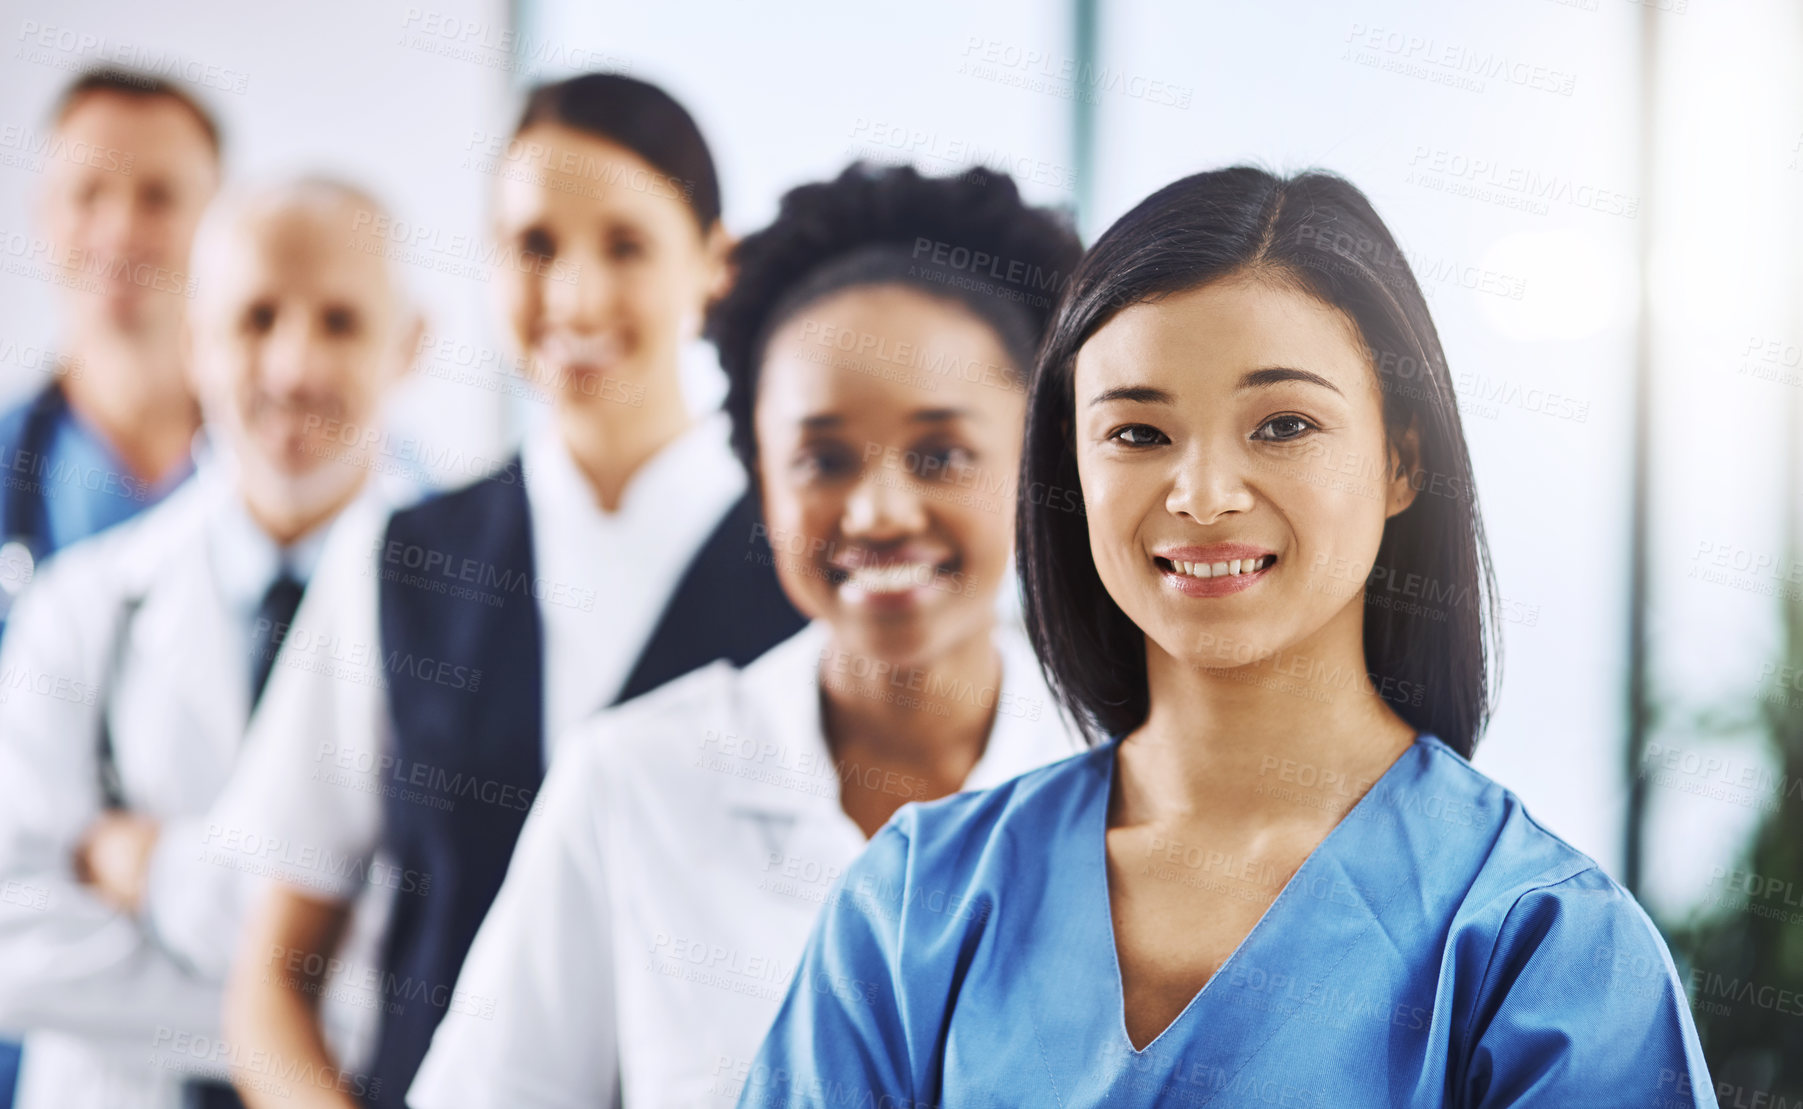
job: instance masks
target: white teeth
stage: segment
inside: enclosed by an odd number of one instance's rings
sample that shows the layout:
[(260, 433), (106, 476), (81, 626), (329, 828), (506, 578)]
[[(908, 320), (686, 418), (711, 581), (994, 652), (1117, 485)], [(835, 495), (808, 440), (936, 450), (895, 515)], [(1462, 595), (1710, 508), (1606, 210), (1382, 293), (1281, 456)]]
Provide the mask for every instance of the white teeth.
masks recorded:
[(1201, 578), (1249, 573), (1266, 568), (1274, 561), (1275, 555), (1267, 555), (1256, 559), (1247, 559), (1208, 563), (1195, 563), (1171, 560), (1173, 567), (1181, 574), (1192, 577)]
[(592, 335), (558, 332), (546, 337), (540, 348), (551, 362), (562, 365), (578, 364), (609, 367), (620, 358), (622, 351), (620, 342), (611, 335)]
[(932, 582), (936, 572), (935, 566), (925, 563), (911, 562), (859, 567), (849, 572), (846, 584), (852, 585), (866, 593), (892, 593), (903, 592)]

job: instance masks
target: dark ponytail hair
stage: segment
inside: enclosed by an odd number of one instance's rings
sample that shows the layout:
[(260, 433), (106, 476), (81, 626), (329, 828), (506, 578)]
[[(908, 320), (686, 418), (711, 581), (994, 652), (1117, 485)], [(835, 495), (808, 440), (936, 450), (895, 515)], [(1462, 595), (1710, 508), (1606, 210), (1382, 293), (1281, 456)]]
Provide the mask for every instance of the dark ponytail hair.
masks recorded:
[(1031, 385), (1017, 512), (1027, 627), (1049, 682), (1091, 739), (1126, 733), (1142, 724), (1150, 710), (1143, 634), (1105, 592), (1093, 562), (1079, 494), (1030, 496), (1032, 490), (1081, 490), (1073, 449), (1073, 372), (1078, 349), (1120, 309), (1240, 274), (1286, 282), (1346, 314), (1357, 326), (1380, 382), (1386, 438), (1393, 444), (1413, 424), (1418, 434), (1420, 471), (1434, 486), (1386, 523), (1373, 572), (1432, 583), (1445, 606), (1367, 607), (1363, 634), (1366, 663), (1373, 678), (1419, 694), (1391, 702), (1402, 719), (1469, 757), (1487, 724), (1491, 706), (1491, 666), (1497, 659), (1495, 582), (1472, 479), (1472, 470), (1446, 360), (1422, 292), (1394, 239), (1361, 191), (1339, 176), (1315, 171), (1286, 178), (1249, 166), (1184, 177), (1148, 197), (1109, 228), (1080, 263), (1061, 303)]
[(718, 222), (722, 211), (720, 186), (711, 153), (694, 119), (674, 98), (653, 84), (620, 74), (596, 72), (536, 86), (529, 93), (514, 135), (540, 124), (561, 125), (622, 146), (674, 181), (705, 234)]

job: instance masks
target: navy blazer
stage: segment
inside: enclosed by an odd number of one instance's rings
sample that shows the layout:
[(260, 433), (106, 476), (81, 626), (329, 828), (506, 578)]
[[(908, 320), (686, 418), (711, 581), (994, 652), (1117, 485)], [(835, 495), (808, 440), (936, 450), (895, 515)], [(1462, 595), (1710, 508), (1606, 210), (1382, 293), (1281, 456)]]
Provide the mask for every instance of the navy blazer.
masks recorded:
[[(433, 681), (442, 668), (390, 668), (389, 708), (398, 764), (471, 785), (449, 810), (422, 803), (399, 790), (384, 798), (384, 842), (396, 865), (431, 877), (427, 895), (397, 899), (381, 958), (388, 1003), (368, 1082), (367, 1104), (400, 1106), (448, 1004), (462, 963), (505, 874), (514, 845), (543, 777), (543, 633), (532, 587), (535, 570), (530, 511), (519, 457), (487, 478), (394, 515), (382, 550), (444, 559), (480, 584), (465, 597), (432, 591), (410, 574), (384, 575), (377, 588), (383, 657), (429, 657), (482, 675), (476, 697), (458, 683)], [(805, 622), (781, 592), (750, 494), (734, 503), (688, 566), (615, 702), (619, 703), (720, 658), (742, 666), (800, 629)]]

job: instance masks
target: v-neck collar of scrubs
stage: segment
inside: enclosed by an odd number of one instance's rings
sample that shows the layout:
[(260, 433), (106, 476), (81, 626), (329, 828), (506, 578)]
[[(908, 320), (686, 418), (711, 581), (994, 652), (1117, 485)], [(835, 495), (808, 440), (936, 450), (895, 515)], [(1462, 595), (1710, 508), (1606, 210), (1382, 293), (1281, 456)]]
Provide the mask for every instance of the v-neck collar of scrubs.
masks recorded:
[[(1091, 925), (1105, 937), (1112, 968), (1112, 1032), (1126, 1056), (1136, 1060), (1155, 1056), (1161, 1046), (1182, 1039), (1181, 1025), (1203, 1018), (1197, 1014), (1231, 989), (1216, 983), (1244, 978), (1248, 962), (1261, 980), (1322, 983), (1355, 947), (1350, 941), (1301, 951), (1291, 948), (1260, 966), (1267, 936), (1280, 931), (1281, 918), (1299, 897), (1312, 896), (1325, 900), (1344, 892), (1369, 911), (1357, 914), (1356, 934), (1382, 919), (1384, 907), (1370, 908), (1365, 895), (1384, 877), (1382, 859), (1395, 857), (1374, 844), (1354, 853), (1341, 849), (1365, 827), (1400, 826), (1384, 806), (1426, 776), (1434, 753), (1428, 747), (1441, 741), (1423, 732), (1381, 775), (1311, 851), (1249, 931), (1180, 1012), (1142, 1048), (1134, 1048), (1126, 1027), (1124, 984), (1114, 926), (1107, 856), (1108, 811), (1117, 769), (1120, 738), (1112, 739), (1100, 754), (1102, 764), (1078, 818), (1087, 846), (1080, 861), (1082, 888), (1100, 890), (1100, 896), (1081, 899), (1089, 906), (1099, 906), (1100, 921)], [(1283, 1022), (1273, 1019), (1259, 1044), (1221, 1045), (1218, 1057), (1247, 1059)], [(1387, 889), (1384, 908), (1409, 880), (1405, 869), (1401, 867), (1375, 886)], [(1222, 1035), (1248, 1034), (1259, 1027), (1258, 1023), (1224, 1021)], [(1323, 884), (1324, 872), (1344, 874), (1346, 881)], [(1330, 966), (1320, 966), (1325, 951), (1338, 951)], [(1306, 968), (1319, 974), (1284, 974), (1288, 967)]]

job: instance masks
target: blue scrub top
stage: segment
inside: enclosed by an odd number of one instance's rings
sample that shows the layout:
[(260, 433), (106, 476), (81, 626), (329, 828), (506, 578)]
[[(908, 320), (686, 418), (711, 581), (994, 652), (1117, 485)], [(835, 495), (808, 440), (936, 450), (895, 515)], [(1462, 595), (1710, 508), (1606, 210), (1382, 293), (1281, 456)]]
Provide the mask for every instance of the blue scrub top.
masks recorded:
[(50, 528), (51, 550), (56, 550), (120, 523), (167, 496), (192, 470), (191, 464), (182, 465), (167, 478), (154, 484), (137, 478), (100, 433), (67, 408), (58, 421), (44, 465), (36, 477), (44, 488)]
[[(9, 506), (18, 500), (43, 509), (48, 532), (37, 540), (44, 545), (37, 553), (40, 561), (60, 549), (130, 518), (167, 496), (192, 473), (192, 462), (185, 462), (163, 480), (152, 484), (134, 475), (103, 435), (60, 401), (42, 445), (26, 443), (28, 414), (40, 398), (37, 394), (0, 415), (0, 472), (5, 478), (0, 493)], [(4, 630), (5, 605), (0, 605), (0, 633)], [(18, 537), (0, 535), (0, 542)]]
[(1419, 736), (1292, 876), (1262, 919), (1177, 1019), (1141, 1052), (1127, 1038), (1109, 902), (1105, 840), (1117, 741), (989, 790), (906, 807), (876, 836), (825, 907), (780, 1013), (748, 1077), (739, 1106), (1041, 1106), (1540, 1107), (1691, 1107), (1716, 1105), (1683, 988), (1662, 938), (1634, 899), (1585, 856), (1539, 825), (1516, 799), (1432, 735)]

